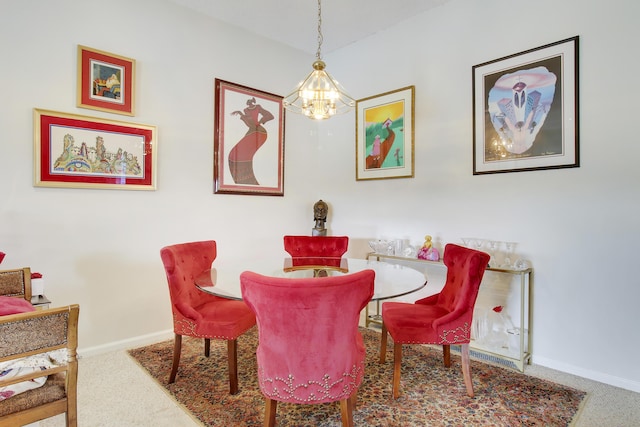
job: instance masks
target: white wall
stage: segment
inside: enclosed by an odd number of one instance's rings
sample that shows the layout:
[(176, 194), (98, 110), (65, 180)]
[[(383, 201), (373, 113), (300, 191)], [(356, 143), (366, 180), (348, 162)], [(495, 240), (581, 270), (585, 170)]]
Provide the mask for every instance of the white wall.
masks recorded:
[[(166, 243), (215, 238), (223, 259), (281, 250), (281, 236), (286, 233), (308, 233), (313, 225), (310, 208), (319, 197), (330, 203), (329, 224), (333, 233), (351, 235), (351, 255), (363, 255), (368, 239), (385, 236), (406, 237), (418, 245), (427, 232), (443, 242), (459, 242), (463, 235), (518, 242), (518, 252), (534, 263), (534, 362), (640, 392), (640, 370), (633, 355), (640, 351), (634, 313), (640, 290), (632, 270), (639, 233), (638, 167), (634, 163), (640, 152), (632, 133), (634, 121), (634, 72), (640, 64), (633, 43), (640, 35), (632, 20), (640, 11), (637, 2), (616, 0), (585, 6), (578, 0), (527, 2), (516, 0), (456, 0), (325, 57), (329, 69), (357, 99), (411, 85), (416, 85), (415, 179), (355, 181), (355, 117), (347, 114), (316, 125), (298, 116), (287, 115), (285, 198), (212, 194), (213, 81), (215, 77), (283, 95), (309, 70), (312, 57), (196, 15), (169, 2), (112, 0), (109, 7), (119, 14), (95, 13), (105, 5), (96, 1), (3, 0), (0, 7), (0, 79), (4, 82), (0, 107), (0, 199), (0, 249), (8, 254), (1, 267), (29, 266), (45, 275), (48, 296), (57, 304), (81, 304), (80, 347), (89, 351), (172, 329), (166, 283), (158, 252)], [(580, 35), (580, 168), (477, 176), (472, 176), (471, 67), (476, 64), (576, 35)], [(32, 108), (39, 108), (158, 125), (158, 190), (154, 192), (33, 188), (32, 184)], [(75, 108), (76, 50), (78, 43), (137, 59), (137, 115), (133, 118)]]
[[(286, 141), (285, 197), (213, 195), (214, 77), (273, 93), (286, 94), (310, 67), (312, 56), (269, 42), (229, 26), (208, 20), (171, 2), (150, 0), (115, 0), (105, 9), (105, 2), (64, 0), (2, 0), (0, 14), (0, 80), (3, 84), (0, 114), (0, 199), (0, 250), (8, 254), (1, 267), (29, 266), (44, 275), (47, 295), (56, 305), (75, 303), (81, 304), (80, 349), (88, 349), (172, 329), (168, 290), (158, 251), (163, 245), (201, 239), (217, 239), (221, 258), (257, 254), (264, 250), (282, 250), (281, 236), (287, 232), (308, 234), (313, 226), (312, 207), (319, 195), (302, 181), (314, 169), (315, 125), (307, 120), (287, 120)], [(33, 108), (40, 108), (158, 126), (158, 191), (137, 191), (33, 188)], [(79, 44), (136, 59), (136, 116), (131, 117), (76, 108), (76, 51)]]
[[(640, 390), (640, 369), (633, 356), (640, 348), (636, 314), (640, 291), (640, 281), (635, 269), (640, 229), (639, 169), (637, 163), (640, 151), (635, 129), (634, 83), (640, 60), (633, 54), (640, 32), (633, 19), (640, 15), (640, 4), (632, 1), (590, 2), (588, 7), (576, 0), (530, 2), (507, 0), (455, 0), (363, 41), (340, 50), (327, 58), (328, 67), (354, 96), (362, 98), (411, 85), (416, 86), (415, 179), (355, 182), (353, 146), (354, 118), (332, 121), (320, 125), (321, 144), (345, 144), (345, 156), (335, 156), (327, 149), (321, 163), (332, 165), (325, 182), (336, 212), (332, 226), (354, 238), (390, 236), (410, 238), (418, 245), (426, 233), (438, 237), (443, 242), (461, 242), (460, 237), (470, 236), (518, 242), (517, 252), (531, 260), (535, 269), (534, 290), (533, 361), (537, 363), (634, 390)], [(472, 176), (472, 66), (577, 35), (580, 36), (580, 168)]]

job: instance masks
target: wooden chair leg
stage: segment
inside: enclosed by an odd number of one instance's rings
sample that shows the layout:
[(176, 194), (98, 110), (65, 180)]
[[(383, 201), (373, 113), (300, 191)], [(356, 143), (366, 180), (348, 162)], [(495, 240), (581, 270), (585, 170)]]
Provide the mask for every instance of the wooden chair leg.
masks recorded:
[[(67, 373), (67, 410), (65, 414), (66, 427), (77, 427), (77, 366), (76, 364), (75, 373), (73, 368), (69, 367), (69, 371)], [(75, 380), (71, 377), (75, 376)], [(36, 425), (40, 425), (37, 422)]]
[(178, 334), (175, 334), (174, 341), (173, 359), (171, 372), (170, 374), (168, 384), (174, 383), (177, 372), (181, 354), (181, 344), (182, 336)]
[(277, 406), (277, 401), (269, 398), (265, 398), (265, 410), (264, 427), (274, 427), (275, 425)]
[(237, 340), (227, 340), (228, 354), (229, 379), (230, 387), (230, 394), (237, 394), (238, 390), (237, 360)]
[(447, 368), (451, 366), (450, 347), (450, 345), (443, 345), (443, 349), (444, 365)]
[(386, 327), (383, 322), (382, 326), (381, 337), (380, 359), (380, 363), (385, 363), (386, 359), (387, 339), (387, 331)]
[(209, 357), (210, 355), (210, 340), (209, 338), (205, 338), (204, 341), (204, 351), (205, 357)]
[(396, 399), (399, 397), (399, 392), (401, 373), (402, 343), (394, 343), (394, 359), (393, 382), (393, 398)]
[(340, 401), (340, 405), (342, 424), (343, 427), (353, 427), (353, 406), (352, 395), (348, 398)]
[(472, 381), (471, 376), (470, 366), (469, 351), (469, 343), (465, 344), (461, 344), (461, 350), (462, 368), (464, 380), (467, 391), (468, 397), (474, 397), (474, 393)]
[(357, 390), (351, 395), (350, 399), (352, 400), (352, 404), (354, 411), (357, 407)]

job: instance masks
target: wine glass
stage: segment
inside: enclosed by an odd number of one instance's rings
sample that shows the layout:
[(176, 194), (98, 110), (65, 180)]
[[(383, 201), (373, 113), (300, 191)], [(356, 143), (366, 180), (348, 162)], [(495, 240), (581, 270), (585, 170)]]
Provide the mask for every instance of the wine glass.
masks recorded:
[(477, 238), (472, 240), (473, 245), (477, 251), (481, 250), (482, 246), (484, 245), (485, 241), (484, 239), (479, 239)]
[(490, 256), (490, 266), (497, 266), (496, 253), (500, 245), (499, 241), (490, 240), (492, 241), (488, 241), (488, 244), (490, 251), (489, 250)]
[(505, 242), (506, 253), (505, 258), (503, 263), (503, 267), (507, 268), (511, 268), (512, 266), (512, 257), (515, 249), (516, 243), (514, 242)]

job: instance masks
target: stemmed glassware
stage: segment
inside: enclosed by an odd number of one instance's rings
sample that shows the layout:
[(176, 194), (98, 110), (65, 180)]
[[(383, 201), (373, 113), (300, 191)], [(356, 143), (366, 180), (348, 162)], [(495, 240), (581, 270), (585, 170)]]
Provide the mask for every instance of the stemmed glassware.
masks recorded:
[(369, 245), (372, 250), (376, 253), (383, 254), (388, 254), (389, 252), (390, 243), (386, 240), (380, 239), (376, 240), (369, 241)]
[(514, 242), (505, 242), (506, 253), (505, 258), (503, 263), (503, 267), (507, 268), (511, 268), (513, 267), (512, 262), (513, 264), (512, 257), (515, 249), (516, 243)]
[(492, 241), (488, 241), (488, 245), (490, 250), (489, 252), (490, 256), (490, 266), (495, 267), (497, 266), (497, 262), (496, 255), (498, 249), (500, 245), (500, 242), (491, 240)]
[(479, 239), (477, 238), (472, 240), (474, 246), (476, 250), (481, 250), (482, 246), (484, 245), (485, 241), (484, 239)]

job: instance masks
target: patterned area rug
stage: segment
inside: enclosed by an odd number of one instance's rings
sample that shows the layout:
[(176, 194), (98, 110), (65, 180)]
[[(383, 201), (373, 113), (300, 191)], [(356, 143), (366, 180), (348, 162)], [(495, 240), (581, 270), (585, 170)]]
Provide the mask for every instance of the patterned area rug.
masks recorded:
[[(361, 328), (367, 350), (365, 377), (358, 394), (358, 404), (354, 414), (354, 424), (360, 426), (563, 426), (570, 424), (586, 394), (581, 391), (525, 375), (512, 370), (473, 360), (471, 365), (475, 397), (470, 399), (466, 394), (458, 355), (452, 352), (452, 366), (444, 369), (441, 351), (427, 346), (404, 346), (400, 398), (394, 401), (391, 397), (393, 346), (390, 339), (386, 365), (379, 364), (380, 332)], [(258, 330), (254, 329), (238, 339), (238, 365), (240, 393), (229, 396), (225, 341), (211, 340), (211, 356), (205, 359), (202, 340), (183, 338), (180, 366), (174, 384), (166, 385), (171, 365), (173, 341), (168, 341), (128, 351), (131, 355), (178, 402), (206, 426), (259, 426), (263, 424), (264, 401), (258, 387), (255, 354)], [(300, 426), (317, 427), (341, 426), (339, 404), (301, 405), (279, 403), (277, 413), (277, 426), (282, 427)]]

